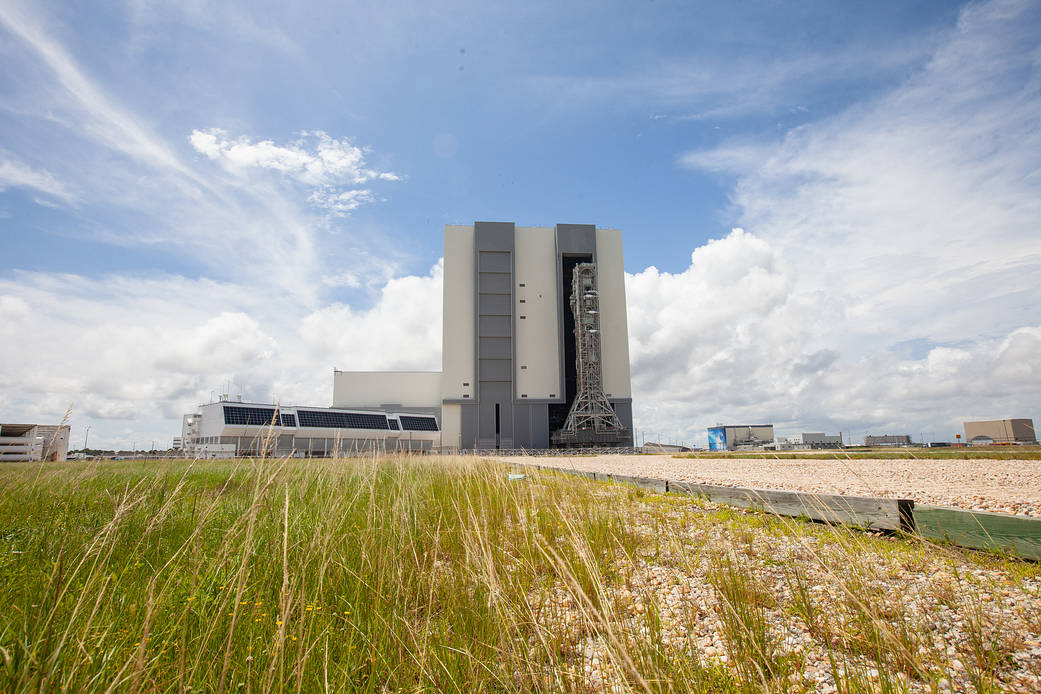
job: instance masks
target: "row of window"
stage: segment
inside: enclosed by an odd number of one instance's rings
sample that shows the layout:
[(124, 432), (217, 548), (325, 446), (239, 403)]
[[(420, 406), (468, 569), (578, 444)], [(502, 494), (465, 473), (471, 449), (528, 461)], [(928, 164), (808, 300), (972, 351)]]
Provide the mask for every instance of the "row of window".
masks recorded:
[(296, 417), (291, 414), (280, 414), (277, 420), (275, 416), (276, 410), (272, 408), (242, 407), (231, 407), (225, 406), (223, 409), (224, 421), (226, 425), (266, 426), (273, 424), (277, 426), (290, 427), (296, 427)]
[(297, 410), (297, 414), (280, 413), (276, 416), (276, 410), (272, 408), (225, 406), (223, 410), (225, 425), (258, 426), (280, 425), (284, 427), (297, 427), (299, 421), (299, 427), (421, 431), (439, 431), (435, 417), (400, 415), (400, 428), (397, 420), (389, 419), (384, 414), (325, 411)]
[(400, 415), (401, 424), (403, 429), (407, 431), (438, 431), (436, 420), (434, 417), (424, 417)]
[(386, 416), (381, 414), (352, 413), (345, 412), (297, 410), (297, 413), (301, 427), (339, 428), (372, 429), (388, 430), (390, 428)]

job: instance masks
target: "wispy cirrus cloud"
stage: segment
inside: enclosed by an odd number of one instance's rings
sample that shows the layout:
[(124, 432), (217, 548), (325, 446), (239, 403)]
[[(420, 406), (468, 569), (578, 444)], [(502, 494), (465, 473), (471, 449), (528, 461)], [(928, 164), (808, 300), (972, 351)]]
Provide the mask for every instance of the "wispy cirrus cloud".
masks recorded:
[(223, 38), (229, 38), (270, 47), (292, 56), (300, 56), (300, 47), (283, 31), (271, 24), (259, 22), (256, 13), (228, 2), (204, 0), (192, 0), (188, 2), (166, 3), (157, 3), (150, 0), (128, 0), (127, 5), (132, 19), (136, 25), (146, 27), (161, 27), (170, 22), (183, 22), (195, 27), (219, 34)]
[[(10, 187), (26, 188), (61, 200), (66, 203), (75, 204), (77, 200), (76, 196), (61, 182), (54, 177), (49, 171), (35, 169), (20, 161), (12, 158), (0, 148), (0, 191)], [(43, 200), (37, 204), (52, 205), (51, 201)]]
[(610, 101), (617, 105), (632, 105), (668, 110), (651, 116), (656, 120), (688, 120), (721, 119), (795, 109), (807, 99), (828, 91), (829, 87), (861, 81), (872, 83), (897, 76), (927, 59), (933, 46), (931, 39), (890, 44), (856, 43), (831, 51), (801, 51), (783, 56), (745, 54), (722, 61), (717, 55), (706, 55), (675, 58), (618, 74), (598, 75), (544, 75), (529, 79), (528, 84), (538, 92), (552, 95), (567, 93), (582, 100)]
[[(180, 275), (148, 267), (99, 276), (23, 271), (9, 265), (0, 279), (0, 412), (40, 420), (58, 419), (72, 401), (76, 422), (93, 422), (92, 442), (126, 447), (134, 434), (168, 441), (180, 416), (221, 383), (233, 380), (249, 397), (264, 400), (274, 397), (317, 404), (328, 401), (328, 367), (349, 362), (379, 367), (383, 357), (403, 362), (436, 353), (436, 345), (409, 346), (409, 328), (396, 323), (392, 314), (413, 309), (390, 302), (382, 319), (357, 306), (333, 314), (343, 322), (329, 328), (341, 334), (362, 323), (372, 340), (379, 340), (379, 325), (396, 326), (382, 349), (335, 351), (314, 336), (317, 329), (306, 317), (342, 305), (344, 291), (376, 301), (397, 281), (398, 255), (368, 251), (375, 235), (356, 234), (336, 217), (378, 199), (367, 187), (399, 178), (365, 163), (368, 151), (348, 138), (310, 131), (283, 145), (244, 137), (213, 136), (215, 158), (193, 156), (192, 129), (163, 130), (147, 112), (128, 107), (112, 84), (94, 75), (50, 31), (56, 27), (38, 7), (0, 1), (0, 34), (14, 39), (5, 49), (38, 71), (40, 78), (19, 84), (18, 123), (43, 141), (57, 133), (63, 145), (34, 158), (4, 151), (0, 157), (0, 187), (28, 188), (42, 200), (76, 201), (65, 233), (101, 243), (121, 254), (128, 248), (158, 249), (188, 269)], [(76, 334), (77, 349), (69, 350), (67, 335)], [(11, 138), (12, 151), (26, 143)], [(38, 369), (40, 363), (59, 365), (54, 369)]]
[(81, 124), (91, 136), (98, 138), (108, 146), (134, 158), (175, 171), (190, 178), (196, 178), (168, 146), (137, 118), (113, 100), (88, 77), (64, 47), (47, 33), (36, 16), (17, 3), (4, 2), (0, 4), (0, 24), (25, 43), (52, 72), (66, 96), (79, 106), (79, 113), (84, 117)]
[[(162, 246), (214, 276), (254, 283), (259, 271), (265, 282), (275, 282), (311, 306), (317, 305), (326, 287), (315, 278), (346, 270), (359, 275), (363, 287), (378, 286), (398, 261), (389, 255), (358, 261), (359, 254), (321, 246), (338, 220), (363, 205), (380, 200), (369, 188), (353, 188), (362, 183), (399, 181), (398, 175), (366, 165), (367, 150), (345, 137), (334, 137), (322, 131), (301, 132), (297, 140), (284, 144), (242, 136), (231, 139), (221, 130), (190, 130), (172, 142), (154, 130), (149, 118), (127, 107), (90, 76), (63, 45), (43, 29), (49, 24), (27, 5), (0, 2), (0, 27), (19, 39), (27, 57), (46, 68), (54, 82), (32, 85), (32, 95), (25, 98), (19, 116), (26, 119), (35, 107), (38, 119), (76, 143), (76, 162), (57, 159), (58, 168), (42, 172), (7, 166), (7, 177), (44, 186), (57, 195), (59, 179), (65, 192), (75, 189), (83, 215), (104, 205), (130, 223), (97, 223), (92, 219), (72, 227), (68, 233), (83, 235), (93, 241), (121, 246)], [(337, 227), (338, 241), (351, 240), (351, 247), (365, 247), (366, 238), (352, 239), (349, 228)], [(217, 168), (184, 156), (184, 150), (200, 152), (221, 164)]]
[(865, 326), (874, 325), (888, 333), (903, 330), (942, 341), (960, 338), (971, 324), (973, 331), (1003, 333), (1016, 327), (1041, 298), (1041, 236), (1036, 225), (1041, 213), (1041, 73), (1038, 58), (1041, 44), (1035, 29), (1041, 21), (1037, 7), (1020, 1), (970, 5), (926, 66), (897, 89), (827, 120), (790, 131), (781, 142), (769, 145), (743, 143), (688, 155), (681, 161), (694, 168), (726, 168), (740, 177), (731, 197), (740, 211), (740, 223), (788, 253), (805, 270), (803, 281), (845, 296), (849, 313)]

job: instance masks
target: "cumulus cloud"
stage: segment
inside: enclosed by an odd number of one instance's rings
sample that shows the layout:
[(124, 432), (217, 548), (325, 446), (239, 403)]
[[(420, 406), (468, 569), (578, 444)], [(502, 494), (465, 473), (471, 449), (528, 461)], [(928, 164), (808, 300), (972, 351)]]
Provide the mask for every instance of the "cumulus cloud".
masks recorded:
[(271, 140), (254, 141), (246, 136), (230, 139), (225, 131), (216, 128), (204, 131), (194, 130), (189, 139), (195, 149), (209, 158), (218, 161), (231, 171), (242, 171), (255, 167), (277, 171), (312, 187), (345, 184), (363, 184), (372, 180), (400, 181), (396, 174), (366, 168), (366, 150), (352, 144), (349, 138), (334, 138), (322, 131), (302, 132), (299, 139), (285, 145), (277, 145)]
[(279, 145), (270, 140), (255, 141), (245, 135), (231, 139), (222, 129), (194, 130), (188, 139), (195, 150), (212, 160), (219, 162), (224, 169), (237, 175), (244, 176), (257, 169), (277, 172), (288, 179), (312, 188), (308, 201), (335, 217), (344, 217), (363, 204), (377, 199), (370, 189), (343, 189), (344, 186), (359, 185), (375, 181), (397, 181), (401, 178), (392, 172), (368, 168), (365, 159), (367, 150), (353, 144), (349, 138), (334, 138), (322, 131), (302, 132), (299, 139), (284, 145)]
[[(652, 309), (663, 316), (686, 315), (703, 328), (648, 328), (639, 314), (632, 323), (634, 386), (647, 401), (664, 403), (660, 410), (635, 410), (644, 422), (663, 417), (692, 436), (716, 420), (773, 420), (793, 429), (879, 430), (950, 437), (971, 417), (1034, 416), (1041, 382), (1037, 380), (1036, 307), (1041, 301), (1041, 238), (1036, 220), (1041, 219), (1041, 73), (1037, 69), (1039, 9), (1027, 3), (994, 2), (967, 6), (948, 35), (942, 37), (926, 65), (894, 89), (832, 117), (790, 130), (779, 142), (743, 141), (683, 155), (680, 164), (710, 173), (721, 170), (738, 177), (732, 195), (738, 223), (753, 234), (733, 234), (696, 251), (691, 268), (675, 276), (644, 272), (630, 278), (631, 303), (675, 304), (680, 310)], [(709, 278), (703, 257), (723, 253), (737, 277)], [(678, 346), (689, 340), (701, 369)], [(668, 299), (686, 290), (698, 299)], [(659, 374), (675, 372), (677, 387)], [(717, 319), (731, 305), (730, 323)]]
[(241, 285), (175, 276), (157, 277), (112, 276), (95, 279), (74, 275), (18, 272), (12, 280), (0, 280), (0, 319), (5, 337), (0, 344), (0, 416), (44, 422), (59, 419), (71, 402), (75, 422), (92, 422), (91, 442), (101, 446), (130, 446), (132, 430), (139, 444), (152, 437), (166, 446), (179, 431), (181, 416), (226, 386), (252, 401), (328, 405), (332, 394), (331, 368), (440, 368), (441, 263), (424, 276), (396, 278), (385, 284), (371, 308), (335, 304), (312, 309), (274, 287)]
[(849, 433), (857, 440), (867, 433), (903, 433), (952, 438), (965, 420), (1009, 416), (1033, 416), (1041, 390), (1041, 327), (1027, 324), (995, 339), (974, 337), (958, 347), (933, 345), (916, 358), (893, 350), (865, 351), (855, 349), (857, 324), (848, 317), (839, 294), (817, 291), (802, 283), (798, 269), (765, 240), (738, 229), (693, 251), (690, 266), (679, 274), (661, 273), (653, 267), (626, 277), (634, 406), (637, 427), (650, 436), (661, 435), (704, 445), (706, 427), (719, 423), (774, 422), (779, 433), (820, 430)]

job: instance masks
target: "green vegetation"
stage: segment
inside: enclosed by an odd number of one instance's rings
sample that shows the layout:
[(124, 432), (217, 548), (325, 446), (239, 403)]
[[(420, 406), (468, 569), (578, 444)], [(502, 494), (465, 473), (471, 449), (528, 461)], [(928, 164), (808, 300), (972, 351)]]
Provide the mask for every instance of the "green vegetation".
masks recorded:
[[(942, 597), (952, 625), (967, 624), (958, 646), (978, 688), (996, 687), (1019, 675), (1015, 637), (1036, 628), (1033, 608), (995, 618), (990, 586), (978, 585), (965, 597), (963, 573), (996, 575), (1004, 604), (1038, 582), (1038, 572), (989, 557), (969, 558), (953, 550), (714, 507), (701, 501), (546, 473), (508, 482), (506, 466), (469, 458), (397, 458), (382, 459), (12, 464), (0, 469), (0, 691), (468, 691), (797, 691), (817, 688), (807, 662), (829, 663), (840, 692), (951, 679), (947, 641), (935, 643), (908, 593), (893, 601), (883, 587), (911, 571)], [(792, 642), (792, 629), (808, 635)]]
[(780, 459), (784, 460), (805, 459), (870, 459), (874, 460), (939, 459), (957, 460), (976, 459), (1001, 460), (1041, 460), (1041, 446), (989, 446), (988, 447), (930, 448), (880, 448), (866, 449), (862, 447), (844, 450), (819, 450), (772, 452), (766, 451), (758, 452), (701, 451), (671, 456), (676, 458), (749, 459)]

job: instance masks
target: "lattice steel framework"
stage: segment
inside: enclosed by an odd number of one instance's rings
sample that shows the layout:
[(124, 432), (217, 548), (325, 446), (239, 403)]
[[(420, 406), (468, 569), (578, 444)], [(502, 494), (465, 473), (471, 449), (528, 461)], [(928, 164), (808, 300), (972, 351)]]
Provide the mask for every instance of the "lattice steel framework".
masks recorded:
[(572, 282), (571, 307), (575, 323), (576, 369), (576, 395), (564, 425), (554, 437), (557, 443), (590, 443), (596, 441), (609, 442), (627, 440), (628, 432), (621, 424), (603, 390), (599, 311), (599, 298), (595, 263), (582, 263), (575, 266)]

